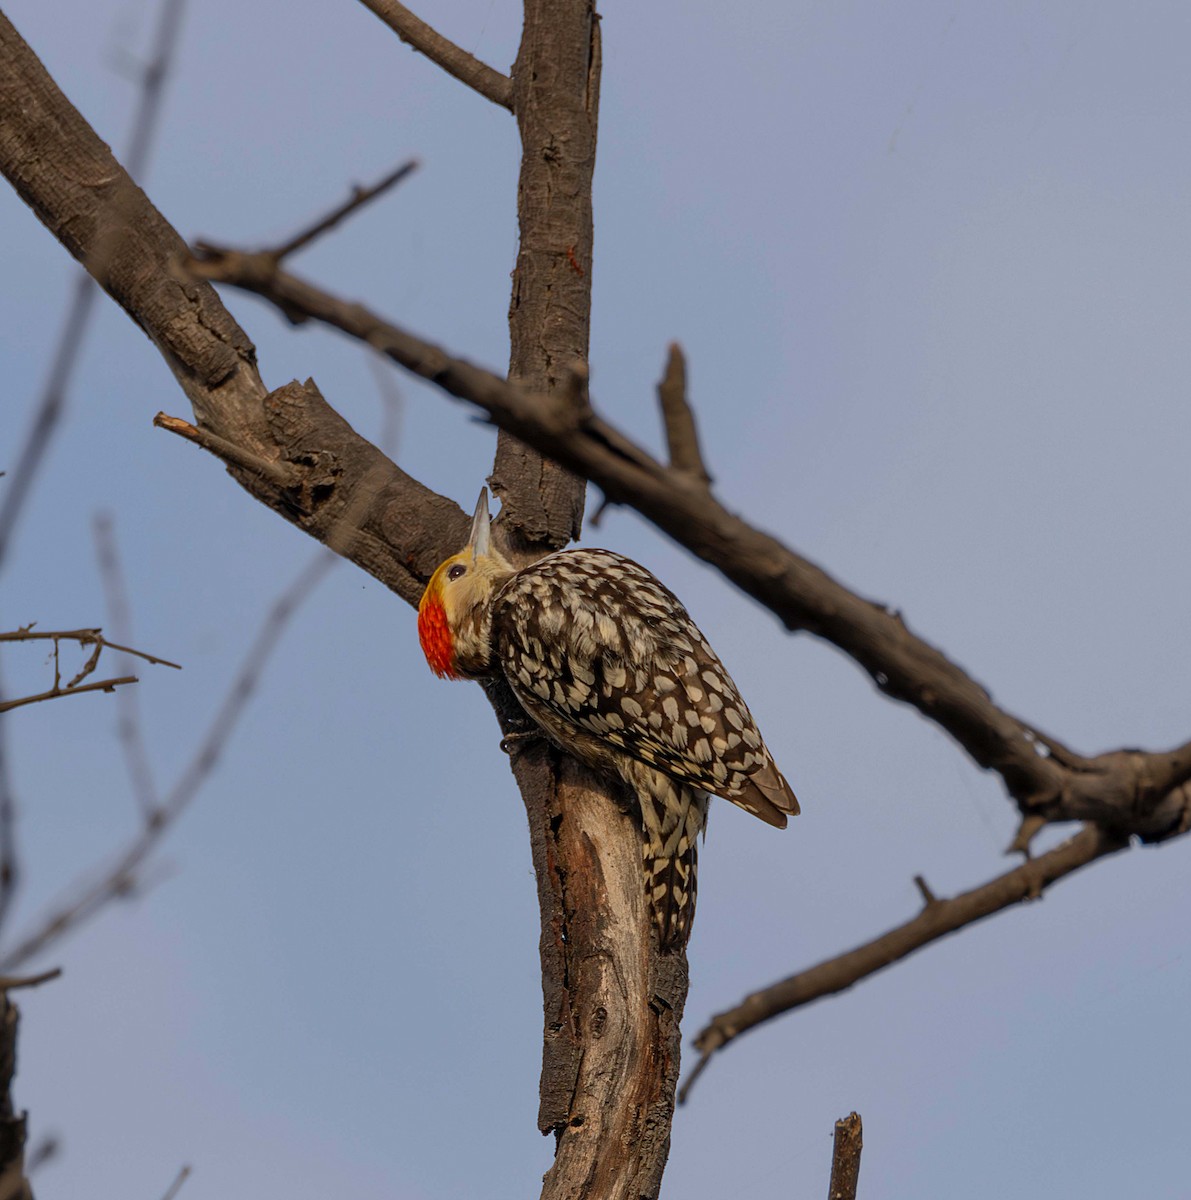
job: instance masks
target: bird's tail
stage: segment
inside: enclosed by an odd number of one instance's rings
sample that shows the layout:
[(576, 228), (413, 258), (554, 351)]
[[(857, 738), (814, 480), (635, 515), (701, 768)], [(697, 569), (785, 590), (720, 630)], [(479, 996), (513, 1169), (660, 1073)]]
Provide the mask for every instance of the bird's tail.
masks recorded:
[(634, 781), (641, 807), (643, 830), (643, 855), (646, 895), (659, 931), (660, 949), (669, 952), (684, 947), (690, 935), (697, 893), (697, 839), (705, 824), (708, 801), (707, 793), (643, 766)]

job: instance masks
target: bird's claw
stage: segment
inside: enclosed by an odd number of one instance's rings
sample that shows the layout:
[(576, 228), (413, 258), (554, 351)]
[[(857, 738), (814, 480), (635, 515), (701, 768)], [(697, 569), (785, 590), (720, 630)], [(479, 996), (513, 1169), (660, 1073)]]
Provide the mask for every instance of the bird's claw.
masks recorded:
[(538, 730), (512, 732), (502, 737), (499, 746), (500, 750), (511, 757), (525, 749), (527, 745), (544, 740), (543, 736)]

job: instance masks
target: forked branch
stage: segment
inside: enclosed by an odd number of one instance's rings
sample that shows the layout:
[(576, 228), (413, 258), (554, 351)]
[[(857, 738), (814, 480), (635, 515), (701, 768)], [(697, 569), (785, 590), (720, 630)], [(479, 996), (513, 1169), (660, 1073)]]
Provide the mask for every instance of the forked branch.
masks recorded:
[(321, 550), (278, 598), (262, 624), (224, 700), (190, 762), (168, 794), (148, 807), (140, 829), (107, 864), (69, 888), (50, 908), (47, 914), (0, 953), (0, 967), (9, 970), (23, 963), (121, 897), (133, 894), (141, 883), (141, 873), (169, 829), (175, 824), (215, 767), (249, 697), (253, 694), (265, 664), (294, 612), (337, 560), (333, 555)]
[[(717, 1014), (694, 1039), (701, 1057), (681, 1088), (679, 1100), (684, 1102), (712, 1056), (742, 1034), (778, 1016), (822, 998), (849, 989), (859, 981), (901, 961), (923, 947), (1009, 907), (1041, 896), (1047, 886), (1100, 859), (1126, 848), (1128, 841), (1089, 824), (1065, 843), (976, 888), (947, 899), (939, 899), (927, 890), (919, 915), (851, 951), (838, 955), (752, 994), (734, 1008)], [(1191, 795), (1186, 802), (1191, 813)]]
[(236, 252), (202, 241), (196, 243), (197, 250), (205, 256), (216, 258), (235, 252), (240, 260), (240, 270), (267, 278), (281, 263), (333, 229), (360, 209), (382, 197), (416, 170), (419, 165), (418, 160), (410, 159), (401, 164), (373, 185), (353, 187), (349, 197), (278, 246), (253, 252)]
[(1037, 818), (1037, 824), (1087, 819), (1155, 841), (1178, 831), (1185, 809), (1178, 788), (1191, 777), (1191, 742), (1167, 752), (1115, 751), (1087, 758), (996, 705), (987, 691), (945, 655), (912, 632), (899, 612), (856, 595), (814, 564), (728, 510), (690, 471), (691, 445), (680, 453), (681, 466), (665, 465), (585, 405), (578, 406), (505, 380), (386, 320), (360, 304), (348, 303), (280, 269), (267, 279), (242, 272), (234, 254), (219, 259), (193, 258), (190, 268), (202, 278), (233, 284), (267, 298), (284, 311), (317, 320), (364, 342), (451, 395), (481, 409), (493, 423), (600, 486), (610, 500), (633, 507), (778, 615), (791, 630), (806, 630), (838, 646), (869, 673), (881, 692), (911, 705), (951, 734), (977, 764), (1000, 774), (1024, 818)]
[[(53, 645), (54, 680), (51, 687), (40, 692), (10, 699), (0, 698), (0, 714), (23, 706), (58, 698), (100, 691), (109, 693), (119, 687), (137, 682), (137, 678), (130, 675), (84, 682), (97, 669), (103, 649), (107, 648), (140, 658), (150, 663), (180, 669), (179, 665), (153, 655), (107, 641), (99, 629), (84, 629), (69, 631), (36, 631), (31, 625), (14, 631), (0, 633), (0, 643), (48, 641)], [(93, 650), (74, 676), (63, 682), (60, 660), (60, 646), (63, 641), (74, 642), (81, 646), (91, 646)]]

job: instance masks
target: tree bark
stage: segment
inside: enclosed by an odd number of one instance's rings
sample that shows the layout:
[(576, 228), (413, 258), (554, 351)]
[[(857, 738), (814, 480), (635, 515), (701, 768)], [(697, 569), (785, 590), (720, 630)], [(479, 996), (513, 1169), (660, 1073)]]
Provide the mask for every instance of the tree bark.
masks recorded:
[[(685, 955), (658, 956), (643, 892), (639, 817), (618, 788), (543, 745), (514, 756), (514, 771), (527, 808), (542, 917), (541, 949), (545, 1027), (538, 1127), (556, 1134), (556, 1159), (544, 1182), (543, 1197), (656, 1197), (668, 1153), (680, 1048), (680, 1023), (687, 990)], [(513, 107), (523, 144), (518, 196), (520, 240), (510, 303), (510, 380), (579, 408), (583, 405), (589, 341), (593, 233), (592, 200), (601, 65), (599, 19), (591, 0), (526, 0), (523, 38), (513, 70)], [(502, 430), (491, 481), (503, 504), (501, 530), (507, 549), (517, 561), (531, 561), (579, 536), (585, 482)], [(490, 689), (506, 730), (520, 713), (511, 697)]]
[[(0, 169), (42, 221), (154, 342), (191, 402), (201, 442), (253, 496), (415, 604), (436, 564), (466, 541), (467, 518), (457, 505), (423, 487), (352, 430), (308, 380), (269, 391), (260, 377), (254, 347), (209, 285), (186, 274), (187, 248), (60, 91), (9, 22), (0, 14)], [(643, 895), (639, 823), (622, 796), (541, 742), (514, 752), (513, 770), (525, 799), (541, 905), (545, 1028), (540, 1127), (557, 1135), (556, 1161), (545, 1180), (544, 1197), (656, 1197), (668, 1151), (687, 978), (683, 954), (659, 957)], [(513, 75), (513, 98), (524, 149), (519, 195), (521, 238), (510, 311), (512, 377), (581, 404), (590, 323), (591, 201), (599, 75), (599, 21), (589, 0), (527, 0), (525, 36)], [(511, 437), (501, 434), (491, 483), (504, 503), (497, 536), (519, 561), (529, 561), (575, 537), (582, 518), (583, 482)], [(505, 732), (524, 729), (524, 715), (503, 684), (487, 688)]]

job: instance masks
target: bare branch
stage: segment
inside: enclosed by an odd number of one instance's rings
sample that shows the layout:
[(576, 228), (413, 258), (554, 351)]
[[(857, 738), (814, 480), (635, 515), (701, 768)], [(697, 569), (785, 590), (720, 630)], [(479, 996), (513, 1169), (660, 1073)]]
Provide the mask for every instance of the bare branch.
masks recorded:
[(136, 676), (124, 676), (71, 687), (56, 686), (43, 692), (0, 702), (0, 714), (24, 706), (63, 697), (98, 691), (111, 693), (118, 687), (139, 682)]
[(284, 260), (332, 229), (361, 207), (385, 194), (418, 167), (418, 160), (408, 160), (371, 187), (355, 187), (347, 200), (278, 247), (250, 252), (236, 251), (201, 240), (195, 243), (197, 254), (217, 260), (232, 255), (237, 256), (240, 271), (268, 279)]
[[(137, 677), (129, 675), (85, 684), (80, 682), (95, 671), (102, 649), (110, 648), (141, 658), (150, 663), (180, 669), (179, 665), (152, 655), (108, 642), (99, 629), (85, 629), (70, 631), (34, 632), (32, 625), (18, 630), (0, 633), (0, 643), (11, 642), (47, 641), (53, 642), (54, 670), (54, 682), (51, 688), (40, 693), (7, 700), (0, 700), (0, 713), (26, 705), (65, 696), (97, 691), (110, 692), (123, 685), (137, 682)], [(82, 645), (92, 645), (94, 650), (74, 677), (63, 686), (59, 666), (59, 646), (62, 641), (74, 641)]]
[(355, 186), (349, 199), (277, 248), (268, 252), (278, 263), (303, 248), (323, 234), (329, 231), (360, 208), (385, 194), (418, 168), (419, 162), (412, 158), (396, 168), (374, 185), (367, 187)]
[[(1, 570), (17, 523), (64, 408), (68, 387), (80, 354), (96, 295), (94, 280), (85, 273), (77, 276), (65, 323), (51, 361), (50, 373), (0, 506), (0, 566)], [(141, 74), (141, 89), (133, 120), (127, 161), (130, 177), (143, 176), (179, 32), (184, 0), (163, 0), (151, 58)]]
[[(4, 15), (0, 18), (0, 170), (48, 229), (90, 271), (156, 345), (194, 409), (196, 427), (231, 442), (256, 459), (289, 464), (302, 475), (297, 493), (282, 491), (256, 473), (235, 467), (232, 476), (253, 496), (311, 536), (326, 541), (414, 605), (434, 568), (466, 539), (467, 518), (458, 505), (428, 489), (385, 458), (328, 405), (312, 382), (287, 384), (270, 393), (260, 377), (253, 345), (209, 285), (175, 276), (176, 263), (188, 252), (185, 243), (127, 176), (106, 145), (75, 110)], [(358, 513), (355, 528), (348, 528), (341, 518), (348, 509)], [(109, 199), (117, 190), (128, 201), (114, 210)], [(105, 257), (99, 250), (110, 239), (119, 252)]]
[(687, 398), (686, 363), (681, 347), (676, 341), (669, 346), (665, 371), (657, 390), (667, 442), (669, 463), (671, 468), (689, 475), (705, 487), (711, 486), (712, 478), (706, 468), (699, 445), (695, 419)]
[(860, 1179), (860, 1154), (864, 1147), (864, 1130), (858, 1112), (852, 1112), (836, 1122), (836, 1134), (831, 1156), (831, 1183), (827, 1190), (827, 1200), (856, 1200), (856, 1187)]
[[(516, 767), (537, 843), (546, 1004), (563, 1022), (546, 1030), (541, 1121), (558, 1135), (558, 1153), (546, 1194), (560, 1196), (585, 1177), (607, 1198), (656, 1194), (665, 1162), (679, 1049), (678, 1023), (686, 993), (685, 959), (669, 954), (661, 974), (640, 886), (640, 829), (612, 803), (609, 787), (571, 777), (572, 766), (519, 755)], [(102, 271), (101, 282), (157, 344), (195, 409), (194, 425), (257, 459), (288, 464), (299, 473), (298, 485), (286, 490), (233, 462), (232, 475), (249, 491), (288, 520), (352, 558), (410, 601), (417, 600), (431, 571), (466, 539), (467, 519), (458, 507), (420, 486), (355, 434), (309, 382), (266, 391), (249, 341), (207, 284), (172, 273), (184, 247), (140, 192), (121, 218), (120, 249)], [(590, 0), (527, 0), (524, 38), (515, 73), (523, 146), (517, 298), (511, 321), (511, 371), (547, 396), (559, 386), (553, 369), (587, 359), (591, 272), (576, 273), (571, 261), (590, 262), (592, 176), (600, 59), (598, 19)], [(6, 20), (0, 15), (0, 168), (58, 239), (85, 262), (102, 220), (102, 189), (74, 184), (77, 179), (121, 181), (120, 166), (62, 95)], [(499, 533), (517, 557), (542, 553), (577, 533), (582, 513), (583, 482), (511, 437), (501, 437), (492, 479), (505, 501)], [(147, 829), (95, 885), (86, 885), (9, 953), (9, 960), (24, 958), (132, 886), (155, 831)], [(626, 1040), (600, 1036), (590, 1025), (596, 995), (615, 1001), (607, 1013)], [(635, 883), (619, 890), (615, 923), (603, 916), (603, 878), (611, 872)], [(550, 819), (565, 798), (565, 821), (553, 828)], [(569, 399), (562, 388), (551, 402), (564, 413)], [(633, 995), (620, 994), (620, 979), (633, 981)]]
[(863, 1145), (863, 1129), (859, 1113), (853, 1112), (835, 1123), (832, 1166), (828, 1200), (855, 1200), (857, 1192), (860, 1162)]
[(179, 664), (127, 646), (112, 642), (104, 638), (100, 628), (54, 631), (38, 631), (31, 625), (14, 631), (0, 632), (0, 643), (38, 641), (52, 641), (56, 645), (63, 641), (73, 641), (81, 645), (91, 645), (99, 649), (109, 649), (133, 656), (154, 665), (160, 665), (181, 670)]
[(587, 407), (510, 382), (382, 319), (362, 305), (345, 302), (282, 270), (265, 280), (241, 272), (234, 254), (222, 260), (192, 260), (192, 268), (200, 277), (236, 285), (269, 299), (286, 312), (316, 319), (367, 343), (407, 369), (484, 411), (494, 424), (600, 486), (611, 501), (630, 505), (777, 614), (791, 630), (805, 630), (838, 646), (868, 672), (881, 692), (911, 705), (951, 734), (979, 766), (998, 772), (1022, 811), (1047, 821), (1096, 820), (1107, 826), (1121, 824), (1140, 836), (1159, 838), (1177, 830), (1184, 804), (1173, 792), (1191, 771), (1188, 748), (1149, 754), (1120, 750), (1085, 759), (996, 705), (987, 691), (944, 654), (911, 632), (899, 612), (856, 595), (815, 565), (729, 511), (688, 473), (663, 465)]
[(1129, 843), (1090, 824), (1061, 845), (976, 888), (948, 899), (933, 898), (916, 917), (856, 949), (832, 958), (752, 994), (734, 1008), (716, 1015), (694, 1040), (702, 1056), (679, 1092), (683, 1103), (712, 1056), (742, 1034), (786, 1012), (847, 989), (947, 935), (1023, 901), (1038, 899), (1046, 887), (1101, 858), (1117, 853)]
[(394, 457), (400, 439), (405, 413), (404, 397), (394, 381), (392, 368), (378, 355), (370, 353), (367, 357), (368, 365), (375, 381), (382, 405), (381, 428), (377, 438), (377, 445), (387, 456)]
[(161, 1200), (175, 1200), (181, 1188), (192, 1172), (192, 1168), (188, 1165), (184, 1165), (179, 1171), (173, 1182), (164, 1194)]
[(175, 434), (197, 445), (231, 465), (237, 466), (284, 491), (296, 487), (301, 477), (299, 472), (287, 464), (262, 458), (236, 443), (197, 427), (182, 419), (158, 411), (153, 420), (153, 425)]
[(11, 990), (36, 987), (60, 977), (63, 973), (61, 968), (54, 968), (31, 976), (0, 976), (0, 992), (5, 992)]
[(420, 19), (396, 0), (360, 0), (363, 4), (395, 32), (401, 40), (423, 54), (457, 79), (494, 103), (509, 110), (513, 109), (513, 84), (512, 80), (460, 48)]
[[(158, 798), (147, 747), (142, 732), (138, 702), (139, 690), (130, 688), (117, 691), (118, 725), (119, 739), (134, 795), (144, 821), (152, 819), (158, 808)], [(109, 616), (117, 636), (123, 641), (132, 640), (131, 609), (117, 547), (112, 519), (108, 514), (100, 514), (92, 521), (102, 584), (104, 589)], [(121, 664), (130, 660), (122, 655)]]
[(30, 959), (114, 901), (134, 893), (139, 872), (215, 767), (247, 701), (253, 694), (265, 665), (294, 612), (338, 560), (328, 551), (320, 551), (278, 598), (264, 622), (207, 733), (181, 777), (131, 841), (94, 877), (75, 884), (51, 908), (49, 914), (4, 952), (0, 965), (8, 970)]
[(27, 1156), (26, 1169), (26, 1176), (31, 1177), (47, 1163), (53, 1160), (60, 1152), (61, 1144), (57, 1136), (53, 1134), (43, 1136), (33, 1147)]
[[(20, 864), (16, 838), (16, 802), (11, 774), (8, 738), (9, 722), (0, 721), (0, 934), (4, 930), (20, 881)], [(0, 677), (0, 703), (4, 702), (4, 690), (2, 677)]]

